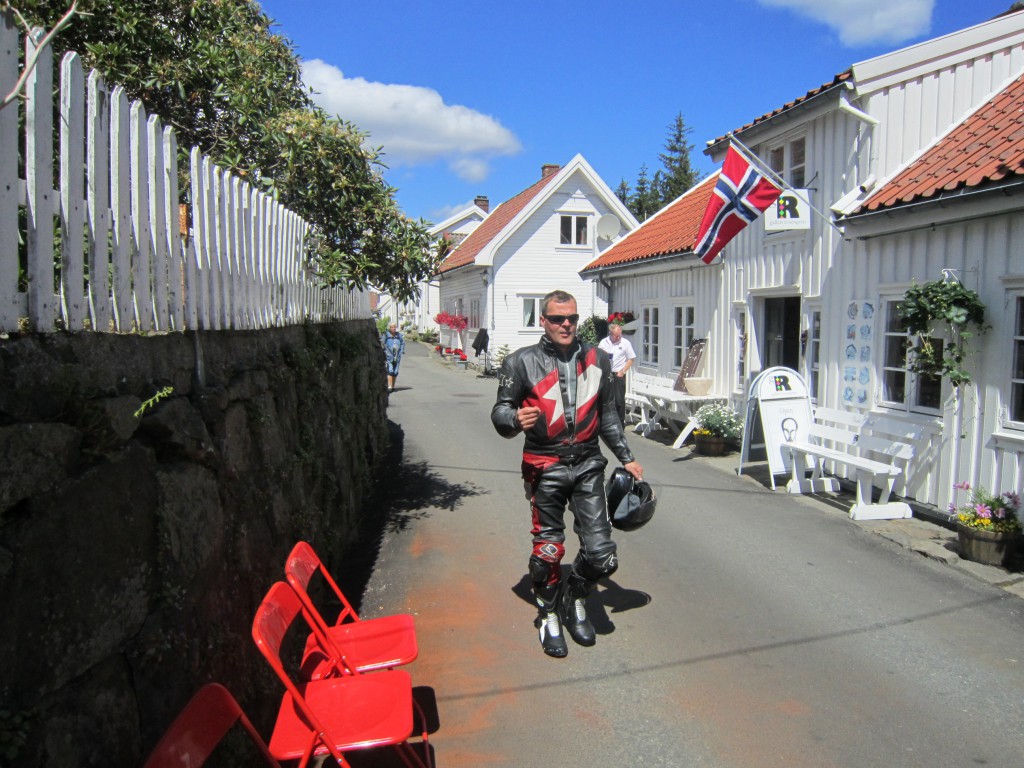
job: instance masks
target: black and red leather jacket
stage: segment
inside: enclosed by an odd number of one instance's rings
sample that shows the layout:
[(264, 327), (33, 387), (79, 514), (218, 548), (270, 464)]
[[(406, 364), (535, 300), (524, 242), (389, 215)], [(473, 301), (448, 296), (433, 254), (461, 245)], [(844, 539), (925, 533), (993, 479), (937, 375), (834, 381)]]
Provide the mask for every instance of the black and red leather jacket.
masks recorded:
[[(541, 408), (542, 416), (532, 428), (525, 432), (524, 461), (539, 464), (560, 460), (573, 461), (600, 453), (598, 435), (622, 464), (635, 460), (626, 443), (624, 430), (615, 407), (612, 371), (608, 355), (577, 340), (565, 353), (544, 335), (538, 344), (518, 350), (505, 358), (500, 371), (497, 399), (491, 414), (492, 423), (501, 436), (511, 438), (522, 432), (516, 420), (516, 410), (524, 406)], [(575, 408), (571, 403), (567, 387), (573, 377), (559, 375), (559, 362), (575, 364)]]

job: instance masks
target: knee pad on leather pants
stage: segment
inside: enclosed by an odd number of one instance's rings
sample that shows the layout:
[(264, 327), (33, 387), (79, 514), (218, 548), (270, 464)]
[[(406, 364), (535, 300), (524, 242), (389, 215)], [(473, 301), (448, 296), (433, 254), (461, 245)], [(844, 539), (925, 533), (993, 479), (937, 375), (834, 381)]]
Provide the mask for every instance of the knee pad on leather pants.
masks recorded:
[(598, 550), (586, 553), (580, 551), (573, 562), (573, 572), (583, 579), (588, 582), (595, 582), (601, 578), (613, 575), (618, 567), (617, 548), (614, 542), (609, 541)]

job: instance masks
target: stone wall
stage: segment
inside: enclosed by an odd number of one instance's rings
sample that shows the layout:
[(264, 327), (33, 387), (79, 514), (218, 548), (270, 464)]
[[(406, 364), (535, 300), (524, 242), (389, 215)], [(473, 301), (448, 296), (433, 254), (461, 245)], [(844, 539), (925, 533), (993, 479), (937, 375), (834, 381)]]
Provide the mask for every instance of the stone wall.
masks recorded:
[(210, 680), (227, 684), (264, 733), (269, 733), (282, 689), (255, 648), (249, 631), (257, 603), (272, 583), (282, 578), (284, 558), (297, 539), (308, 539), (327, 559), (343, 555), (359, 534), (374, 467), (385, 454), (387, 437), (382, 355), (371, 320), (250, 332), (209, 332), (145, 337), (82, 333), (0, 339), (0, 606), (0, 765), (139, 765), (178, 709), (200, 685)]

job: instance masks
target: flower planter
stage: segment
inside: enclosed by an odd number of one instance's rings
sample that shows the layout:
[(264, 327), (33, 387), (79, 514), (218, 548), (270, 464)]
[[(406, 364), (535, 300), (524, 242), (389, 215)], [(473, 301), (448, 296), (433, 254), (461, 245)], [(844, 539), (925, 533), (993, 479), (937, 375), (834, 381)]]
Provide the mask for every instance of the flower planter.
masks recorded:
[(1000, 566), (1005, 566), (1014, 554), (1019, 540), (1019, 534), (1015, 532), (996, 532), (973, 528), (963, 525), (958, 525), (957, 529), (960, 554), (964, 559), (984, 564)]
[(699, 454), (709, 456), (720, 456), (724, 454), (727, 448), (727, 438), (712, 436), (699, 435), (694, 437), (695, 443), (695, 449)]

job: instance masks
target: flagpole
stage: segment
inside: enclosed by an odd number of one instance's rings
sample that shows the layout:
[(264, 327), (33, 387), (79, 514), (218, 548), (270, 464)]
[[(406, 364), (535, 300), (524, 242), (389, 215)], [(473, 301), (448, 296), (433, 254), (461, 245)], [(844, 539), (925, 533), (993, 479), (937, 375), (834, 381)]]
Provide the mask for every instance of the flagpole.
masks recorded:
[[(796, 189), (789, 184), (776, 172), (768, 166), (751, 150), (730, 132), (727, 136), (731, 142), (737, 146), (740, 153), (752, 164), (767, 175), (774, 183), (795, 193)], [(841, 235), (845, 235), (844, 229), (838, 225), (829, 217), (824, 214), (807, 200), (808, 207)]]

